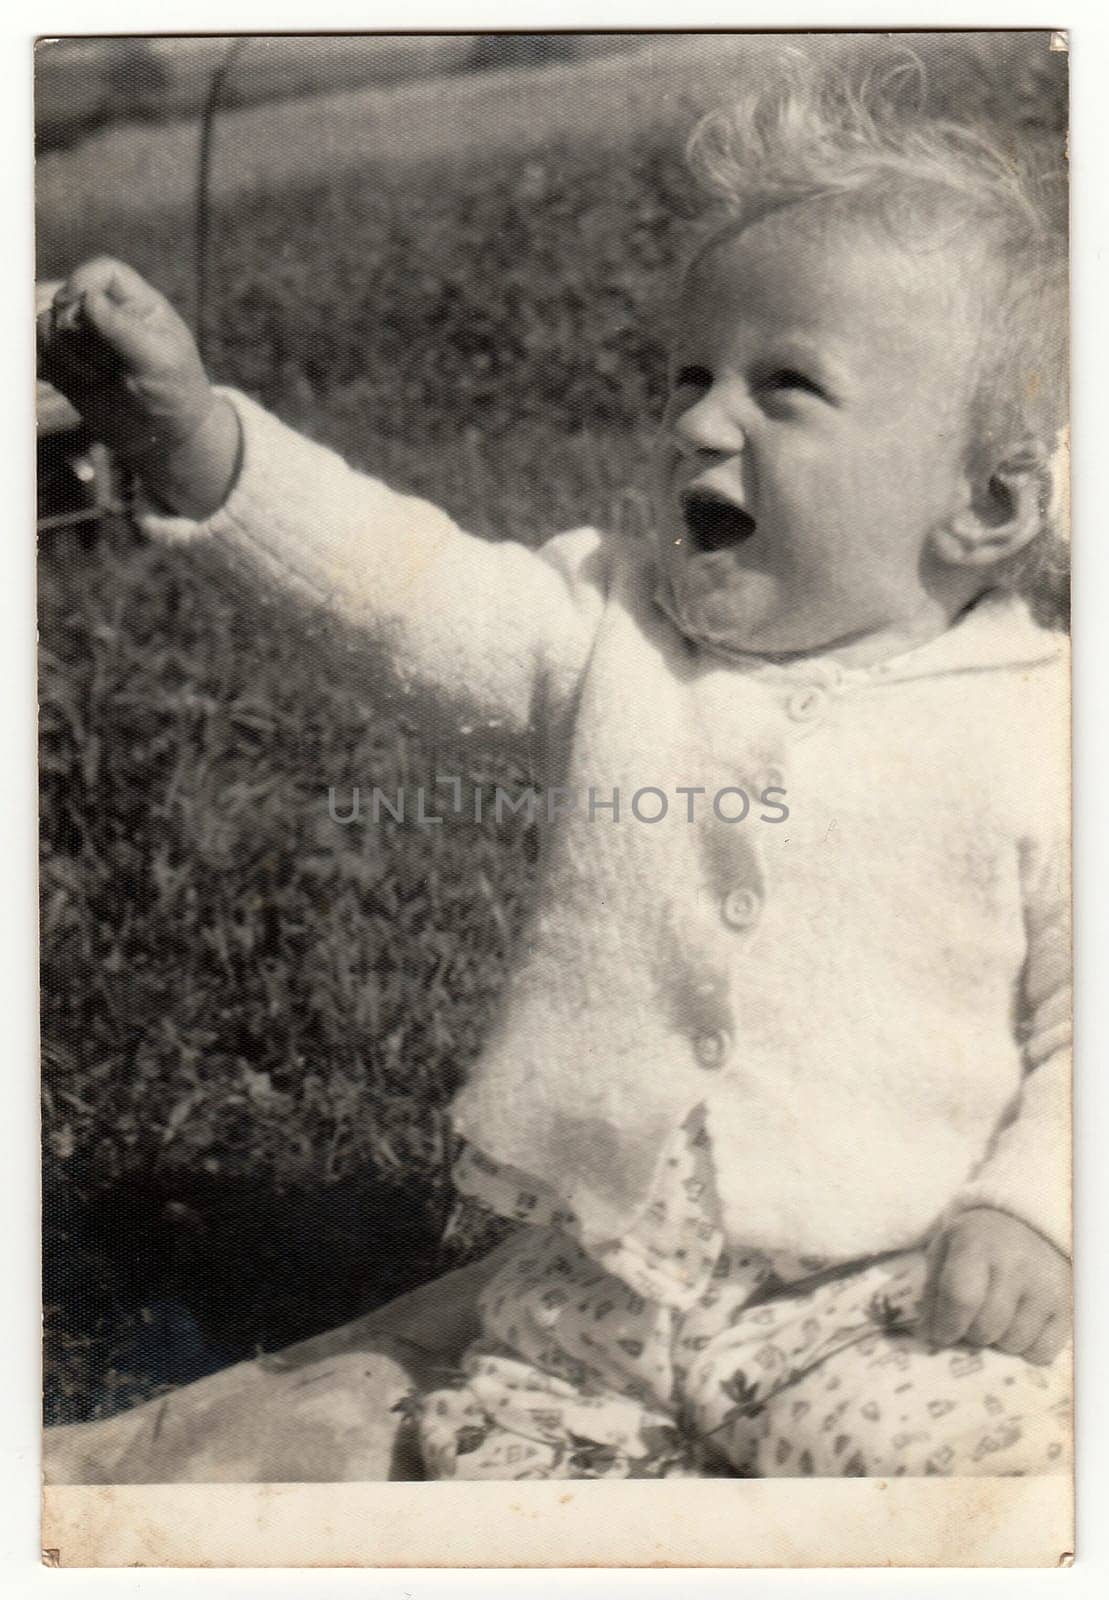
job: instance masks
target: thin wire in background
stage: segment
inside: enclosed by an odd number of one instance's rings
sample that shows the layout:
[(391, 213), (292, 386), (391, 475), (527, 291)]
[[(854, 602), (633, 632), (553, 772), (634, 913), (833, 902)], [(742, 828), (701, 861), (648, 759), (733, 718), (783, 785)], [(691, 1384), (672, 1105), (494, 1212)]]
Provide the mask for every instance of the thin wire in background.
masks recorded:
[(232, 69), (250, 41), (247, 36), (239, 36), (232, 41), (223, 59), (215, 70), (201, 117), (196, 196), (194, 247), (195, 277), (194, 328), (198, 351), (206, 365), (210, 353), (208, 346), (208, 317), (210, 297), (211, 179), (217, 112)]

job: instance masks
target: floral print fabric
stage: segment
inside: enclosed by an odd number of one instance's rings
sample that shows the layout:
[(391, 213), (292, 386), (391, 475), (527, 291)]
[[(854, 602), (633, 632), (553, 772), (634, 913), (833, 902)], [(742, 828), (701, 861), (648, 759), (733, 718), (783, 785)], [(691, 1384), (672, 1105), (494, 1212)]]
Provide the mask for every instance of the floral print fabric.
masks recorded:
[(720, 1251), (708, 1285), (694, 1307), (684, 1313), (648, 1300), (596, 1263), (556, 1228), (529, 1228), (480, 1299), (485, 1335), (469, 1349), (453, 1379), (417, 1402), (416, 1416), (426, 1470), (434, 1477), (509, 1479), (544, 1477), (1021, 1475), (1069, 1471), (1070, 1401), (1068, 1356), (1043, 1369), (999, 1352), (957, 1348), (932, 1353), (913, 1333), (924, 1276), (923, 1254), (914, 1251), (847, 1268), (824, 1269), (784, 1286), (769, 1258), (756, 1252)]
[(873, 1476), (1042, 1473), (1069, 1470), (1070, 1409), (1069, 1353), (1045, 1370), (1003, 1353), (959, 1348), (932, 1353), (914, 1333), (925, 1270), (922, 1250), (848, 1263), (735, 1247), (724, 1238), (715, 1201), (711, 1152), (699, 1111), (672, 1139), (650, 1205), (627, 1237), (585, 1252), (574, 1210), (542, 1186), (467, 1146), (454, 1169), (463, 1195), (528, 1226), (479, 1301), (483, 1332), (447, 1383), (413, 1403), (425, 1465), (431, 1476), (471, 1478), (690, 1476)]

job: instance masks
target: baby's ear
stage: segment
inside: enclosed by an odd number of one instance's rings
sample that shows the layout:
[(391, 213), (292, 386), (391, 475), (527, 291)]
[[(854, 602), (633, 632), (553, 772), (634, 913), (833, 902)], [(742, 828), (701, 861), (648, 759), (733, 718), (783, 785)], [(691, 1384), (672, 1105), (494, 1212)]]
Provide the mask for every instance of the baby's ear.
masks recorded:
[(1035, 538), (1048, 520), (1053, 493), (1052, 452), (1047, 446), (1029, 439), (1005, 454), (996, 464), (967, 469), (968, 503), (953, 513), (950, 519), (933, 530), (932, 545), (935, 554), (947, 564), (985, 569), (1018, 553)]

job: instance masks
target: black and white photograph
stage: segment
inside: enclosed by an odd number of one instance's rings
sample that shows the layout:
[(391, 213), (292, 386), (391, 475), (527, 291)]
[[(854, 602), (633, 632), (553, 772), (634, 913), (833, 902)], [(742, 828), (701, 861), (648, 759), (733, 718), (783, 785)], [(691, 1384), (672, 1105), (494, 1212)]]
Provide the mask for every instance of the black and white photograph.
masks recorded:
[[(45, 1543), (61, 1566), (140, 1562), (138, 1532), (105, 1541), (61, 1510), (69, 1492), (159, 1485), (160, 1507), (214, 1484), (225, 1507), (244, 1486), (393, 1486), (413, 1522), (436, 1519), (444, 1486), (484, 1485), (468, 1565), (576, 1564), (583, 1548), (556, 1533), (529, 1559), (493, 1509), (534, 1492), (545, 1506), (712, 1507), (705, 1565), (760, 1565), (728, 1521), (775, 1493), (801, 1565), (1060, 1565), (1073, 1549), (1068, 37), (1065, 31), (847, 31), (93, 35), (40, 39), (34, 52)], [(628, 1566), (666, 1559), (664, 1522), (628, 1553)], [(191, 1565), (169, 1533), (149, 1564)], [(881, 1524), (875, 1484), (908, 1519)]]

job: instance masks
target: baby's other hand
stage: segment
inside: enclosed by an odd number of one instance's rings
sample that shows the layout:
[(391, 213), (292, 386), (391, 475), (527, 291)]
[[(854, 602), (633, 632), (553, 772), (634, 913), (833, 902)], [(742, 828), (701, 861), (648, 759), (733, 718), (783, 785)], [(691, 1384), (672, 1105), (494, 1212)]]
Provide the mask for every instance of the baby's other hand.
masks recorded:
[(963, 1211), (929, 1248), (919, 1332), (938, 1348), (962, 1342), (1001, 1350), (1039, 1364), (1051, 1363), (1063, 1347), (1070, 1324), (1070, 1264), (1067, 1257), (1032, 1227), (1007, 1213), (983, 1206)]

